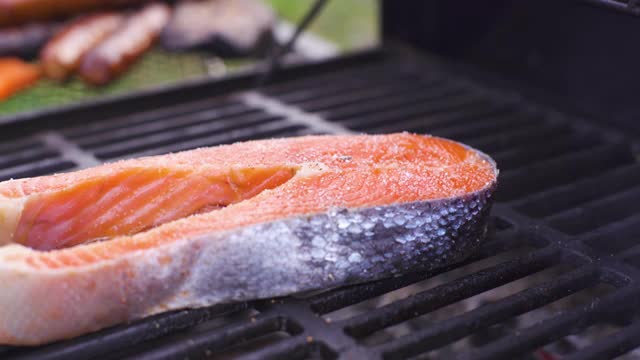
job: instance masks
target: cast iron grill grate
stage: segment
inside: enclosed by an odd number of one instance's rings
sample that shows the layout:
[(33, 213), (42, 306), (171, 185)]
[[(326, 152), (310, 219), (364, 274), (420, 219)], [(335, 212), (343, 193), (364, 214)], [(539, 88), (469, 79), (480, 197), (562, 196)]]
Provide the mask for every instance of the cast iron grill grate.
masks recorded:
[(9, 143), (3, 143), (0, 147), (0, 182), (12, 178), (36, 176), (69, 169), (75, 166), (73, 162), (63, 159), (56, 150), (47, 147), (42, 139), (33, 138)]
[(66, 137), (91, 153), (101, 160), (159, 154), (225, 143), (277, 136), (290, 136), (303, 135), (305, 129), (301, 126), (292, 124), (281, 117), (267, 114), (236, 101), (213, 102), (209, 101), (187, 108), (167, 109), (150, 114), (143, 114), (112, 119), (108, 122), (94, 124), (66, 130), (62, 132)]
[[(640, 165), (629, 138), (532, 104), (525, 99), (481, 87), (431, 61), (371, 55), (285, 72), (286, 79), (262, 89), (238, 88), (230, 95), (212, 97), (211, 92), (178, 89), (184, 95), (168, 102), (171, 94), (155, 94), (132, 107), (136, 100), (117, 100), (105, 114), (87, 123), (70, 125), (60, 130), (49, 130), (2, 143), (0, 175), (7, 178), (74, 169), (127, 157), (156, 154), (249, 139), (332, 132), (339, 133), (361, 132), (380, 133), (408, 130), (453, 138), (477, 147), (495, 157), (502, 171), (498, 200), (493, 213), (489, 239), (471, 259), (447, 268), (312, 294), (167, 313), (51, 345), (34, 348), (0, 348), (2, 357), (19, 359), (120, 358), (150, 359), (187, 358), (369, 358), (374, 359), (464, 357), (493, 359), (553, 352), (574, 359), (614, 358), (640, 346), (640, 323), (637, 316), (639, 288), (640, 190)], [(71, 110), (39, 120), (49, 125), (56, 119), (78, 118), (99, 106)]]

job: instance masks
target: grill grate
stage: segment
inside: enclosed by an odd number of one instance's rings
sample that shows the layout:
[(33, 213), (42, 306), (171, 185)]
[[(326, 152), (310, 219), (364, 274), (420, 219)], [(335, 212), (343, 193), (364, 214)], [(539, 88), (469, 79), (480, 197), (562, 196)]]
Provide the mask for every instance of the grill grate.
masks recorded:
[[(618, 356), (640, 346), (640, 323), (637, 316), (640, 272), (640, 216), (640, 165), (629, 140), (611, 130), (603, 129), (470, 82), (433, 61), (380, 56), (366, 56), (318, 67), (306, 66), (302, 72), (290, 71), (287, 79), (263, 89), (246, 91), (239, 90), (225, 96), (209, 96), (203, 91), (134, 109), (123, 105), (90, 122), (37, 134), (0, 144), (0, 175), (3, 179), (83, 168), (99, 162), (259, 138), (328, 133), (415, 131), (426, 132), (459, 140), (486, 151), (497, 160), (502, 172), (498, 200), (492, 216), (489, 239), (474, 256), (463, 263), (428, 273), (421, 273), (313, 294), (167, 313), (56, 344), (34, 348), (0, 348), (2, 357), (20, 359), (116, 358), (152, 359), (217, 357), (250, 359), (281, 358), (381, 358), (434, 357), (513, 358), (602, 327), (611, 328), (608, 334), (563, 354), (572, 359), (598, 359)], [(503, 336), (485, 338), (501, 331)]]
[(69, 139), (101, 160), (107, 160), (125, 157), (134, 157), (164, 153), (237, 141), (241, 141), (264, 137), (289, 135), (294, 136), (302, 133), (303, 128), (290, 123), (281, 117), (273, 116), (251, 108), (237, 101), (228, 101), (217, 103), (205, 103), (207, 107), (186, 109), (182, 111), (176, 110), (163, 114), (157, 114), (151, 117), (147, 114), (131, 118), (124, 118), (98, 124), (88, 129), (84, 127), (69, 129), (63, 132)]
[(43, 139), (31, 138), (9, 143), (3, 143), (0, 147), (0, 181), (6, 180), (13, 178), (36, 176), (72, 168), (76, 164), (61, 157), (59, 152), (47, 146)]

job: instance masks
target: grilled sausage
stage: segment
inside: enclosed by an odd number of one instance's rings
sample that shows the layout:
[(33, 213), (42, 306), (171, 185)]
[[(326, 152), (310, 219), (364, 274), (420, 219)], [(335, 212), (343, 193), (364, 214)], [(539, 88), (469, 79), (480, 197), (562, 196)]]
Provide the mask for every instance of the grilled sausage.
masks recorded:
[(0, 29), (0, 56), (16, 56), (28, 58), (37, 55), (42, 46), (48, 40), (56, 33), (61, 26), (61, 23), (44, 23), (42, 24), (27, 24), (25, 25)]
[(150, 0), (0, 0), (0, 26), (17, 25), (32, 21), (36, 21), (77, 14), (91, 10), (106, 8), (114, 8), (141, 4)]
[(156, 3), (146, 6), (138, 12), (129, 17), (120, 28), (85, 56), (79, 69), (79, 75), (88, 83), (96, 85), (106, 84), (124, 72), (150, 48), (170, 18), (170, 9), (166, 4)]
[(73, 72), (77, 69), (80, 64), (81, 60), (89, 51), (114, 32), (116, 31), (123, 21), (124, 17), (115, 13), (102, 13), (82, 17), (71, 23), (59, 32), (54, 38), (50, 40), (41, 53), (41, 65), (46, 76), (52, 79), (59, 80), (64, 80)]

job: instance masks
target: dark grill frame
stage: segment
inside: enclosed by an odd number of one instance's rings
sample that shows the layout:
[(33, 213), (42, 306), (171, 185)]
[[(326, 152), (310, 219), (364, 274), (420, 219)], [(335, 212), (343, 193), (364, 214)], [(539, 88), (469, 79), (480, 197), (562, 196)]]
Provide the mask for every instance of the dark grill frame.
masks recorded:
[(640, 7), (637, 0), (586, 0), (589, 2), (598, 5), (607, 7), (621, 11), (627, 13), (634, 15), (640, 15)]
[[(328, 321), (324, 315), (464, 266), (456, 265), (430, 273), (421, 273), (323, 292), (309, 297), (291, 297), (167, 313), (64, 342), (31, 349), (1, 348), (4, 358), (29, 359), (114, 358), (156, 359), (209, 357), (259, 338), (277, 335), (278, 339), (244, 353), (240, 358), (404, 358), (420, 354), (600, 283), (609, 284), (612, 288), (604, 297), (592, 296), (587, 304), (573, 307), (532, 326), (474, 350), (473, 359), (513, 358), (597, 323), (613, 323), (622, 328), (614, 334), (570, 355), (574, 359), (595, 359), (618, 356), (640, 345), (640, 322), (636, 316), (640, 298), (638, 248), (634, 240), (640, 238), (640, 205), (636, 202), (640, 189), (633, 181), (640, 178), (636, 140), (612, 129), (547, 108), (511, 93), (474, 82), (463, 72), (451, 69), (435, 59), (399, 52), (374, 51), (317, 64), (297, 66), (280, 74), (273, 85), (253, 90), (253, 76), (249, 74), (222, 81), (200, 81), (182, 86), (52, 111), (0, 120), (0, 137), (7, 139), (0, 157), (0, 178), (30, 176), (94, 165), (100, 162), (255, 138), (333, 132), (347, 133), (366, 130), (375, 133), (410, 129), (458, 139), (492, 154), (502, 169), (498, 199), (492, 215), (492, 236), (465, 265), (527, 245), (532, 250), (406, 298), (347, 319)], [(370, 334), (559, 264), (569, 264), (574, 268), (553, 279), (386, 342), (371, 346), (360, 341)]]

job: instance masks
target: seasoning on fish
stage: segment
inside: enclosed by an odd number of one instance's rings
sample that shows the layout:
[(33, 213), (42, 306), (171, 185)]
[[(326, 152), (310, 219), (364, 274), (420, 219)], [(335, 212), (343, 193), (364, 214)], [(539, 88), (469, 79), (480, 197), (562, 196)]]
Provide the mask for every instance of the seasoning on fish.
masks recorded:
[(465, 259), (483, 239), (498, 173), (494, 162), (486, 155), (464, 145), (436, 137), (400, 133), (387, 135), (315, 136), (246, 142), (173, 154), (122, 161), (74, 172), (0, 183), (0, 251), (0, 344), (40, 344), (76, 336), (126, 321), (173, 309), (201, 307), (225, 302), (274, 297), (304, 291), (374, 280), (407, 272), (444, 266)]
[(170, 7), (162, 3), (154, 3), (146, 6), (128, 18), (120, 28), (87, 54), (83, 59), (79, 69), (79, 75), (88, 83), (95, 85), (103, 85), (111, 81), (123, 73), (145, 53), (154, 43), (169, 20), (171, 12)]
[(47, 43), (41, 54), (41, 65), (46, 76), (52, 79), (59, 80), (63, 80), (70, 76), (78, 67), (83, 57), (103, 40), (117, 30), (123, 21), (124, 17), (116, 13), (100, 13), (84, 16), (78, 19), (65, 26), (56, 36)]
[(41, 72), (37, 66), (25, 62), (17, 58), (9, 57), (0, 58), (0, 100), (4, 100), (19, 91), (34, 84), (40, 76)]

